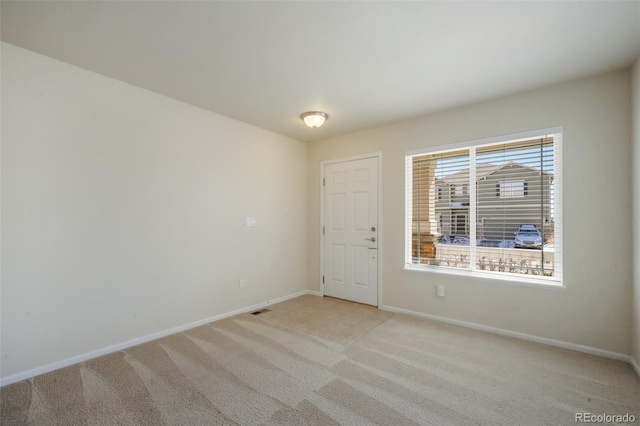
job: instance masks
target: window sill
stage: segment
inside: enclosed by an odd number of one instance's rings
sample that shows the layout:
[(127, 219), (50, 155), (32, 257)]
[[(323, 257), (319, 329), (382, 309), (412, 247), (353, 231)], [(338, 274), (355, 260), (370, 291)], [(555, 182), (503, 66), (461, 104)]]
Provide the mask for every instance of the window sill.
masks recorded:
[(470, 278), (475, 281), (503, 284), (517, 286), (541, 288), (555, 290), (567, 290), (560, 280), (550, 278), (538, 277), (522, 274), (517, 274), (509, 275), (501, 273), (483, 272), (449, 268), (444, 268), (425, 265), (418, 265), (408, 264), (402, 269), (405, 271), (422, 274), (430, 274), (445, 275), (453, 277), (461, 277)]

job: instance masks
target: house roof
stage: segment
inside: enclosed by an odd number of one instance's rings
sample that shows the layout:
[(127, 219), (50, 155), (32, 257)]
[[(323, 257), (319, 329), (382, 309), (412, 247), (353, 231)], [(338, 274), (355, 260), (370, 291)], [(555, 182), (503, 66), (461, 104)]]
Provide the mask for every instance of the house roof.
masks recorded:
[[(476, 164), (476, 180), (481, 180), (492, 174), (509, 167), (517, 166), (537, 172), (540, 170), (512, 161), (501, 165), (489, 163)], [(443, 177), (437, 180), (439, 180), (447, 184), (452, 185), (464, 184), (469, 182), (469, 168), (457, 172)], [(553, 176), (550, 172), (542, 172), (546, 175)]]

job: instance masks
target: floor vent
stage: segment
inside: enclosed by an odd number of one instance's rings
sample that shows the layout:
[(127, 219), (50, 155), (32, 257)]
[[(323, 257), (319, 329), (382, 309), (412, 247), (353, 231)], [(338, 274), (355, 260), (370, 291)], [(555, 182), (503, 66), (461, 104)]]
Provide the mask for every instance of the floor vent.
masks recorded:
[(264, 313), (269, 312), (272, 310), (264, 308), (266, 309), (262, 309), (251, 313), (253, 315), (258, 315)]

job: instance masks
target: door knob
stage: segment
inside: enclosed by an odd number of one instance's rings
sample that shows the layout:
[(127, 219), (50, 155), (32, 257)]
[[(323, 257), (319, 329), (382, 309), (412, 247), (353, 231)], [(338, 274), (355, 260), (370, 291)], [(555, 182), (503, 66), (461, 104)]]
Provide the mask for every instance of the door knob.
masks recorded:
[(372, 242), (376, 242), (376, 237), (372, 237), (370, 238), (366, 238), (364, 239)]

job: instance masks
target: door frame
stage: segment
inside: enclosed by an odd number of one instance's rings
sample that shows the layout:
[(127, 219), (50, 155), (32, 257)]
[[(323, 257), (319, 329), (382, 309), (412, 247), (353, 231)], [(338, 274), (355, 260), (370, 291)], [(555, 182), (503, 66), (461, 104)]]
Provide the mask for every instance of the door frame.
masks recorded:
[(378, 151), (372, 153), (345, 157), (322, 161), (320, 163), (320, 222), (318, 232), (320, 243), (320, 266), (319, 270), (320, 295), (325, 296), (325, 287), (322, 278), (324, 274), (324, 237), (322, 231), (325, 224), (325, 187), (323, 183), (325, 178), (325, 166), (332, 164), (375, 158), (378, 160), (378, 201), (377, 205), (378, 215), (378, 237), (377, 258), (378, 262), (377, 267), (377, 285), (378, 297), (377, 308), (380, 309), (383, 305), (383, 283), (382, 274), (383, 270), (382, 266), (383, 254), (383, 224), (382, 215), (383, 211), (382, 170), (382, 152)]

